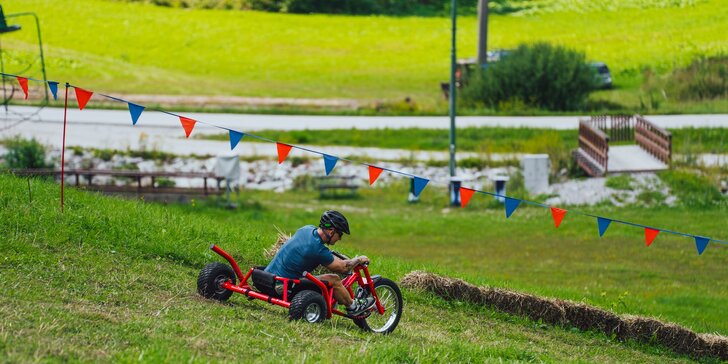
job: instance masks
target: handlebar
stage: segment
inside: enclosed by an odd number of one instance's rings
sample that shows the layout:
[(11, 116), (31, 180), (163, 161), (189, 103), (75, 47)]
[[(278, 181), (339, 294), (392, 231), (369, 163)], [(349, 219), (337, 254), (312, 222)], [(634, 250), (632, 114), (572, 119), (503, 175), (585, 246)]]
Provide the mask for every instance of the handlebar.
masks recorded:
[(333, 255), (343, 260), (348, 260), (351, 259), (347, 256), (343, 254), (333, 250), (331, 251)]
[[(350, 260), (351, 258), (339, 252), (332, 250), (331, 249), (332, 254), (337, 257), (343, 260)], [(370, 262), (366, 262), (366, 263), (359, 264), (365, 266), (363, 267), (368, 267), (368, 266)], [(353, 271), (353, 267), (351, 271), (349, 271), (349, 275)]]

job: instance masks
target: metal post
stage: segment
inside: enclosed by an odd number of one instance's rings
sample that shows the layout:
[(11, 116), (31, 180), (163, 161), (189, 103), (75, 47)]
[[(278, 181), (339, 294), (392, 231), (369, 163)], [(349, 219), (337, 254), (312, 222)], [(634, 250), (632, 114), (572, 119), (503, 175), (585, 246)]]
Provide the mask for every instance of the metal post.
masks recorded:
[[(452, 33), (451, 58), (451, 68), (449, 90), (449, 105), (450, 127), (450, 146), (449, 144), (450, 160), (449, 165), (451, 180), (456, 176), (455, 175), (455, 170), (456, 166), (455, 157), (456, 146), (455, 133), (456, 103), (456, 81), (455, 77), (456, 67), (456, 19), (457, 15), (456, 0), (452, 0), (451, 5)], [(450, 185), (451, 191), (454, 187), (453, 182), (451, 181)], [(451, 204), (455, 204), (455, 201), (451, 201)]]
[(488, 8), (489, 0), (478, 0), (478, 40), (477, 59), (477, 63), (480, 67), (487, 62), (487, 49), (488, 27)]
[(0, 45), (0, 71), (4, 74), (1, 76), (2, 80), (3, 98), (3, 102), (5, 109), (6, 114), (8, 111), (8, 105), (9, 101), (7, 97), (5, 79), (5, 75), (4, 62), (2, 52), (2, 48)]
[(28, 15), (33, 16), (35, 20), (38, 38), (40, 54), (42, 72), (43, 76), (45, 97), (46, 104), (50, 103), (49, 102), (48, 88), (46, 72), (45, 67), (44, 56), (42, 42), (39, 20), (38, 16), (32, 12), (26, 12), (22, 13), (11, 14), (7, 15), (6, 18), (23, 16)]
[(65, 152), (66, 136), (67, 114), (68, 89), (70, 85), (67, 81), (65, 87), (64, 110), (63, 138), (62, 145), (61, 168), (61, 211), (63, 214), (64, 208), (64, 194), (65, 172), (64, 174), (65, 168)]

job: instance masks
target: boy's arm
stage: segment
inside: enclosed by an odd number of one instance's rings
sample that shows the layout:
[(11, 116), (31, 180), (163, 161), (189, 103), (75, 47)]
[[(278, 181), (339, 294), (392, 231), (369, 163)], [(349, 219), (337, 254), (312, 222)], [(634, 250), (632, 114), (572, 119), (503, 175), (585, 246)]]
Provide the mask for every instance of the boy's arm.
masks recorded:
[(334, 255), (334, 261), (325, 267), (330, 270), (337, 273), (347, 273), (351, 270), (358, 265), (368, 263), (369, 259), (365, 256), (361, 256), (357, 257), (347, 260), (343, 260)]

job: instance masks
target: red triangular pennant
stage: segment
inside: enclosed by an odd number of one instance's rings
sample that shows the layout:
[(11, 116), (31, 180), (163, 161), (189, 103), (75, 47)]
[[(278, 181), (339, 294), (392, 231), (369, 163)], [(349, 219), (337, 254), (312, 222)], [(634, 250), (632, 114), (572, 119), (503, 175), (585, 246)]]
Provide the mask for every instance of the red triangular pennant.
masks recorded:
[(23, 91), (25, 96), (24, 98), (27, 100), (29, 95), (28, 90), (28, 79), (23, 77), (17, 76), (16, 77)]
[(463, 208), (465, 208), (468, 203), (473, 195), (475, 191), (475, 190), (462, 187), (460, 188), (461, 206)]
[(655, 229), (645, 227), (645, 236), (646, 246), (650, 246), (660, 231)]
[(381, 173), (382, 173), (383, 169), (369, 165), (368, 167), (369, 173), (369, 177), (370, 185), (374, 185), (372, 184), (377, 180)]
[(285, 144), (276, 142), (277, 147), (279, 164), (282, 164), (284, 160), (285, 160), (292, 148), (292, 146), (290, 145)]
[(79, 108), (81, 111), (85, 107), (88, 101), (89, 101), (93, 94), (93, 92), (89, 91), (76, 87), (74, 87), (75, 92)]
[(184, 129), (187, 139), (190, 135), (197, 121), (192, 119), (181, 116), (179, 116), (180, 121)]
[(553, 218), (555, 226), (557, 229), (559, 227), (567, 211), (568, 210), (558, 209), (560, 208), (551, 207), (552, 218)]

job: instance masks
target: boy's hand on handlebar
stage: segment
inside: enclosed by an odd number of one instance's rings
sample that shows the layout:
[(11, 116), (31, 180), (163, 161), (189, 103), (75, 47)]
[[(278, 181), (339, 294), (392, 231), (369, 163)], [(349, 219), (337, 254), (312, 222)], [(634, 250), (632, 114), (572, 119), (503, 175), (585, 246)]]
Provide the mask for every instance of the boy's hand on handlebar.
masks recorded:
[(358, 257), (354, 259), (356, 259), (358, 260), (358, 264), (363, 265), (368, 265), (370, 261), (368, 257), (364, 256), (358, 256)]

